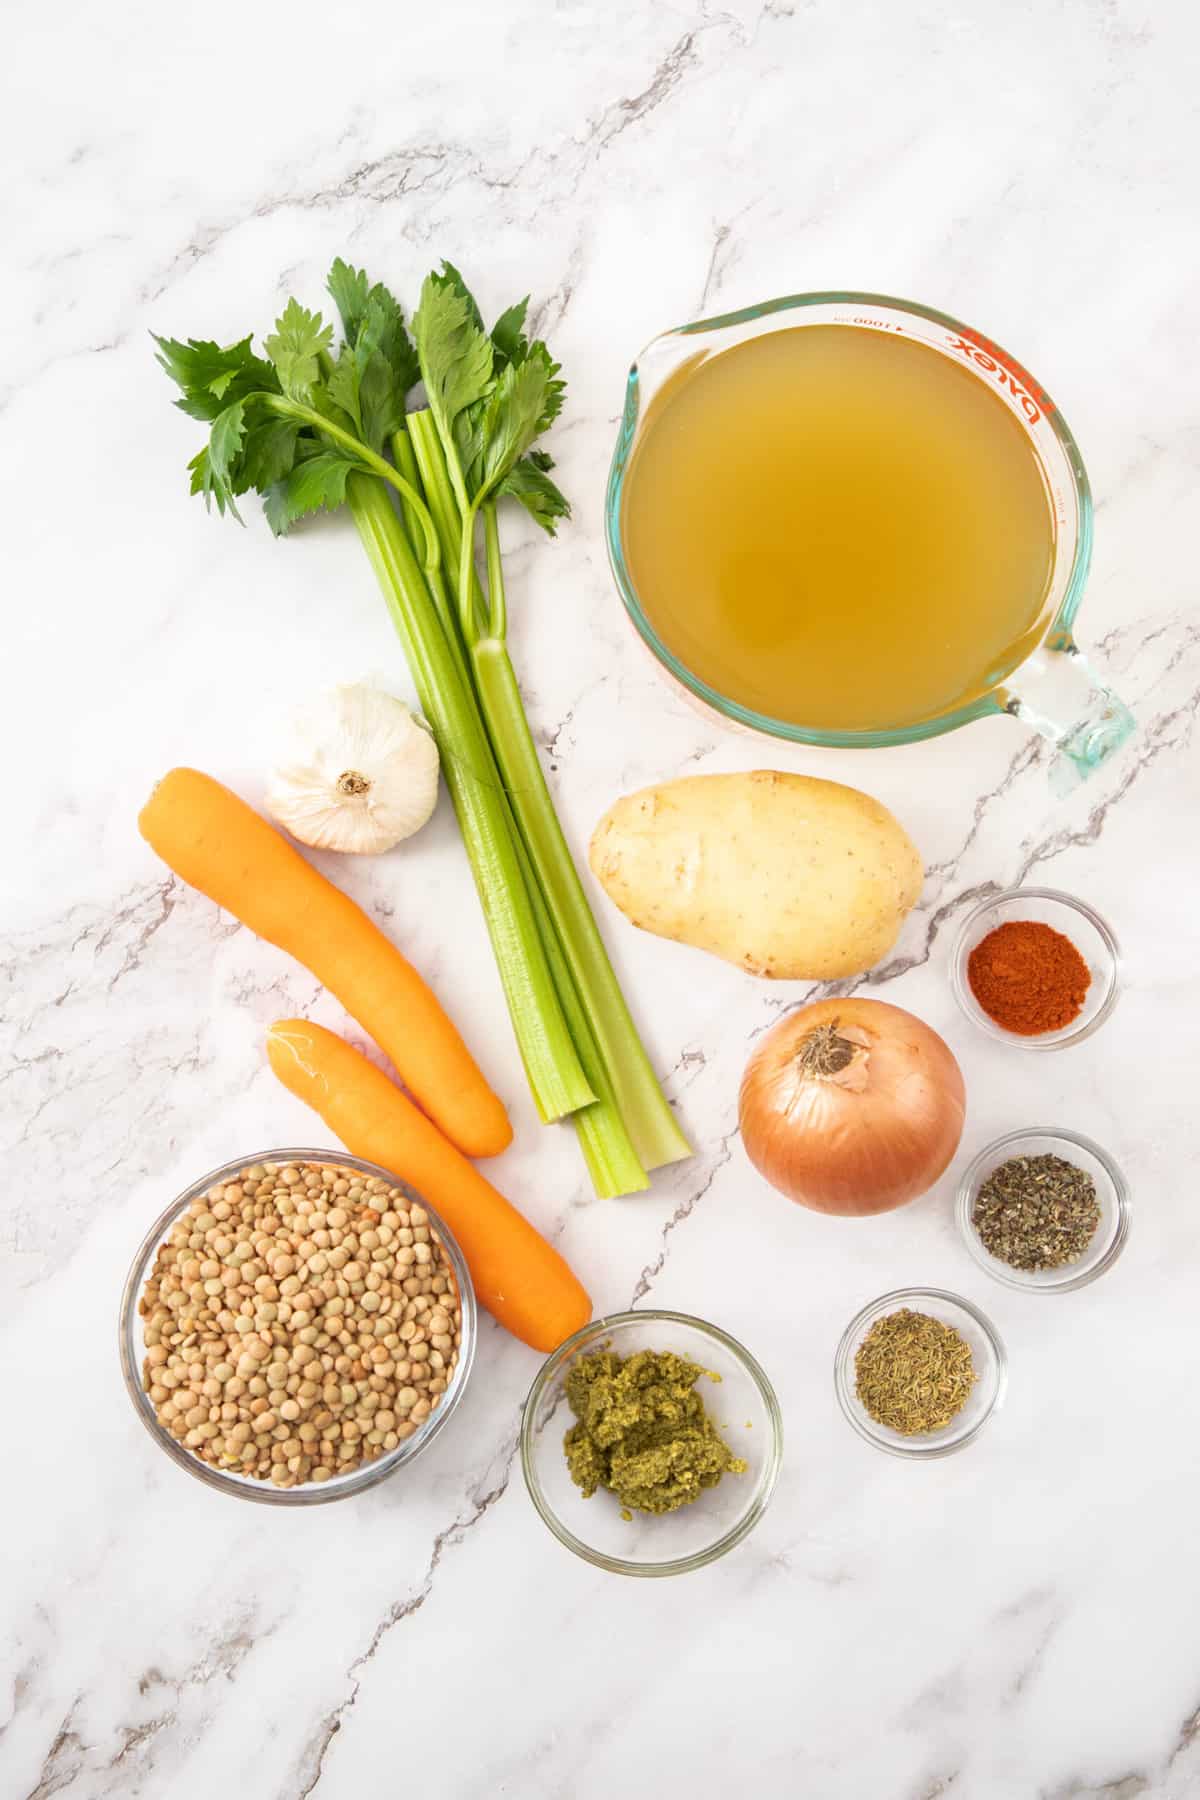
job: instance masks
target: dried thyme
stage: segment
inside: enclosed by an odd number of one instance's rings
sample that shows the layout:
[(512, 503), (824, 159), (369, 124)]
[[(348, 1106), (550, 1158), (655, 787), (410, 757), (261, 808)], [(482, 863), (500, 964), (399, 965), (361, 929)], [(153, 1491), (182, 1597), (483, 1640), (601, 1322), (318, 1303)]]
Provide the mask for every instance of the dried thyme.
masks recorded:
[(1077, 1262), (1090, 1244), (1100, 1223), (1100, 1209), (1094, 1181), (1088, 1173), (1054, 1154), (1014, 1157), (993, 1171), (981, 1185), (973, 1207), (972, 1224), (989, 1253), (1015, 1269), (1031, 1272), (1057, 1269)]
[(877, 1320), (864, 1337), (855, 1356), (856, 1395), (875, 1422), (907, 1436), (940, 1430), (951, 1422), (967, 1402), (977, 1378), (970, 1346), (956, 1330), (935, 1318), (906, 1308)]

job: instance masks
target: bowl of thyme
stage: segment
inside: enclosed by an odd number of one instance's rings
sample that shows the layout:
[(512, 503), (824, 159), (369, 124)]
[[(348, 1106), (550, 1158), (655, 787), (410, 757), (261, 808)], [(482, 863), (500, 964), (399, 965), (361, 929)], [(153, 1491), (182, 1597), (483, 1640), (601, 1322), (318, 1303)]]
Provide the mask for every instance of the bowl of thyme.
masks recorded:
[(956, 1208), (960, 1230), (970, 1254), (996, 1281), (1030, 1292), (1061, 1294), (1087, 1285), (1112, 1266), (1126, 1242), (1130, 1223), (1130, 1196), (1124, 1176), (1110, 1155), (1091, 1139), (1060, 1128), (1031, 1128), (1006, 1134), (983, 1149), (966, 1170), (959, 1185)]
[(1008, 1364), (1002, 1340), (990, 1321), (971, 1301), (936, 1287), (894, 1290), (869, 1303), (854, 1317), (842, 1337), (835, 1358), (835, 1390), (846, 1419), (861, 1436), (888, 1453), (913, 1460), (946, 1456), (971, 1444), (1003, 1402)]

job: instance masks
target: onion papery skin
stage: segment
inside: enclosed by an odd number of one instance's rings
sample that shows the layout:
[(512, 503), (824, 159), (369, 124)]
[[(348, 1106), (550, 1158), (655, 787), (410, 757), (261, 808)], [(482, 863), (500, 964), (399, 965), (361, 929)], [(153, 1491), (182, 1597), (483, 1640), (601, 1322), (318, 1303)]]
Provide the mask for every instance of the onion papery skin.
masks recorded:
[[(965, 1111), (965, 1088), (959, 1064), (941, 1036), (913, 1014), (884, 1002), (853, 998), (816, 1002), (784, 1017), (766, 1036), (746, 1067), (738, 1103), (743, 1144), (754, 1167), (779, 1191), (798, 1204), (833, 1216), (870, 1216), (898, 1208), (928, 1191), (949, 1166), (961, 1140)], [(850, 1051), (843, 1068), (828, 1068)]]

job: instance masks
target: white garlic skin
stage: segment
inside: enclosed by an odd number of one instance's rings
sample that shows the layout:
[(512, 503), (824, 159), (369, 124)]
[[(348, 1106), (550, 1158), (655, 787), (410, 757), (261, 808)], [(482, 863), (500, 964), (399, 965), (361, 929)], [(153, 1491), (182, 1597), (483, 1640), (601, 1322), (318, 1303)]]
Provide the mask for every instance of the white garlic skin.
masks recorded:
[(281, 752), (268, 775), (265, 805), (272, 818), (302, 843), (316, 848), (361, 854), (382, 853), (420, 829), (432, 815), (437, 797), (440, 758), (429, 726), (396, 697), (370, 684), (341, 685), (293, 714)]

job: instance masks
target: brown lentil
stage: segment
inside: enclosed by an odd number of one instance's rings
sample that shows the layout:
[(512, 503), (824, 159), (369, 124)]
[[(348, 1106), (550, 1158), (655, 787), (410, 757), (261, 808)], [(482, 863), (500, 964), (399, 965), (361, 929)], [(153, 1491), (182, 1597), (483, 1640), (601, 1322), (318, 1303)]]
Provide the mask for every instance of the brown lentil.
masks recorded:
[(384, 1455), (410, 1436), (441, 1402), (457, 1363), (463, 1314), (451, 1263), (424, 1210), (380, 1178), (353, 1176), (323, 1163), (255, 1164), (191, 1202), (160, 1247), (138, 1305), (146, 1341), (142, 1380), (163, 1429), (205, 1463), (284, 1487), (328, 1480)]

